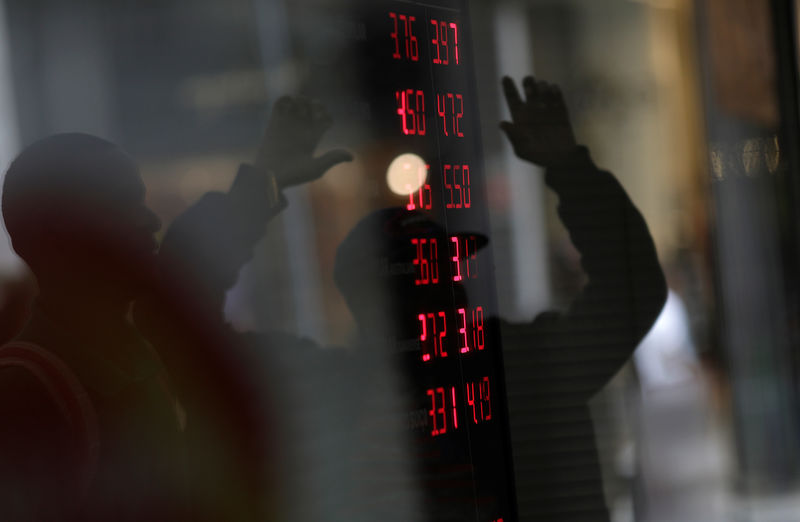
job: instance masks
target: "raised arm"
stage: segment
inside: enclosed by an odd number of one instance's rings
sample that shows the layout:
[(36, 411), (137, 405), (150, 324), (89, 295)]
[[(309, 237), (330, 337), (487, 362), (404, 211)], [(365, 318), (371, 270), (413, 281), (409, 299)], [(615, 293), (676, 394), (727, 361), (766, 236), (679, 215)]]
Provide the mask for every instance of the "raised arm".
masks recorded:
[(251, 258), (254, 245), (264, 235), (266, 222), (286, 206), (282, 189), (319, 178), (332, 166), (351, 157), (346, 151), (333, 151), (314, 158), (313, 151), (332, 122), (320, 105), (304, 99), (283, 98), (276, 104), (256, 159), (252, 165), (242, 165), (229, 191), (208, 193), (177, 219), (168, 230), (159, 252), (159, 281), (147, 299), (136, 302), (134, 314), (136, 325), (158, 352), (167, 369), (171, 386), (185, 412), (185, 435), (188, 445), (190, 472), (198, 502), (210, 520), (260, 520), (261, 503), (269, 476), (265, 470), (272, 427), (266, 423), (269, 409), (261, 387), (264, 377), (244, 336), (234, 331), (224, 320), (223, 307), (225, 292), (235, 283), (239, 270)]
[(202, 299), (209, 310), (221, 310), (225, 292), (234, 284), (240, 269), (252, 256), (254, 246), (263, 235), (266, 223), (287, 205), (282, 190), (318, 179), (334, 165), (351, 159), (351, 154), (342, 150), (334, 150), (314, 158), (314, 151), (332, 121), (321, 104), (304, 98), (283, 97), (275, 105), (261, 144), (252, 165), (242, 164), (228, 193), (212, 192), (205, 195), (197, 203), (176, 219), (167, 232), (159, 253), (159, 263), (162, 274), (171, 282), (177, 282), (194, 291), (203, 290), (197, 297)]
[(505, 77), (503, 85), (513, 121), (501, 123), (518, 157), (546, 168), (545, 182), (559, 197), (558, 213), (581, 257), (581, 263), (589, 281), (566, 312), (542, 314), (526, 331), (547, 366), (552, 371), (566, 371), (580, 377), (579, 392), (588, 398), (601, 388), (623, 365), (655, 321), (666, 299), (666, 285), (646, 223), (619, 183), (610, 173), (598, 169), (591, 160), (587, 149), (576, 144), (561, 91), (555, 86), (528, 77), (523, 81), (524, 100), (511, 79)]
[(187, 402), (193, 402), (187, 397), (202, 390), (228, 386), (238, 379), (237, 374), (247, 367), (246, 355), (229, 348), (241, 344), (239, 337), (224, 321), (223, 310), (225, 292), (234, 284), (240, 269), (251, 258), (254, 245), (263, 236), (266, 221), (285, 207), (282, 189), (319, 178), (331, 167), (351, 157), (346, 151), (335, 150), (318, 157), (313, 156), (314, 150), (332, 122), (321, 104), (302, 98), (283, 97), (276, 104), (253, 165), (242, 165), (229, 191), (209, 193), (175, 220), (167, 232), (159, 253), (159, 277), (154, 288), (135, 304), (134, 317), (137, 327), (156, 348), (176, 386), (177, 393)]

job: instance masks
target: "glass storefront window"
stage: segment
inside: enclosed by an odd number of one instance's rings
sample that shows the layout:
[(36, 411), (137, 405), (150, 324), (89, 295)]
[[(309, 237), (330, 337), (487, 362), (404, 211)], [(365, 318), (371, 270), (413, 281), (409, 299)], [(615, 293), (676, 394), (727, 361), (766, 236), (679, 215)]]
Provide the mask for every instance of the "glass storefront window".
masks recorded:
[(0, 414), (0, 511), (2, 519), (393, 520), (789, 520), (797, 510), (799, 279), (797, 12), (795, 1), (693, 0), (425, 0), (287, 0), (75, 2), (0, 0), (0, 162), (5, 236), (0, 241)]

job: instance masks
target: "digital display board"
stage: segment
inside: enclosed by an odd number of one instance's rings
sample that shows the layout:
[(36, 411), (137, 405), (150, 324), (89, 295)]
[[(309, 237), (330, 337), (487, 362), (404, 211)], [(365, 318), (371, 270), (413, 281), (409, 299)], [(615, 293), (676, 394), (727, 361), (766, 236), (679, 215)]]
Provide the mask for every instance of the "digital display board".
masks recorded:
[(382, 143), (393, 161), (385, 167), (389, 184), (408, 216), (407, 236), (401, 237), (411, 253), (411, 277), (399, 278), (397, 313), (412, 316), (396, 318), (407, 338), (398, 340), (399, 358), (412, 386), (412, 410), (411, 415), (427, 519), (490, 522), (516, 520), (503, 369), (489, 233), (487, 199), (468, 15), (464, 2), (373, 1), (362, 11), (364, 36), (360, 44), (361, 89), (369, 103), (371, 138)]

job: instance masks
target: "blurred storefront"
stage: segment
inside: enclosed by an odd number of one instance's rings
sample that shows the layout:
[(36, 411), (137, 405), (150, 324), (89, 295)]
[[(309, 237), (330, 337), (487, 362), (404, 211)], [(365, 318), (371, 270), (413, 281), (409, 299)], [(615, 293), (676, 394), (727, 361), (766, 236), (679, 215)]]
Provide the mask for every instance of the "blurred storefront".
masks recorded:
[[(566, 308), (585, 283), (579, 256), (556, 212), (557, 199), (546, 187), (541, 170), (518, 162), (497, 126), (507, 118), (499, 78), (532, 75), (561, 86), (578, 142), (589, 147), (595, 163), (616, 176), (648, 223), (670, 291), (666, 309), (631, 361), (591, 402), (607, 504), (614, 521), (792, 520), (800, 504), (800, 439), (797, 350), (800, 343), (800, 116), (798, 98), (797, 7), (790, 1), (654, 0), (472, 0), (469, 4), (473, 48), (498, 312), (503, 319), (530, 320), (544, 310)], [(240, 330), (287, 331), (325, 346), (346, 346), (354, 339), (355, 322), (332, 278), (338, 245), (365, 214), (378, 207), (405, 205), (409, 197), (393, 194), (384, 181), (393, 146), (374, 126), (373, 87), (351, 46), (366, 39), (367, 29), (344, 16), (363, 8), (365, 3), (329, 0), (261, 0), (133, 2), (0, 1), (0, 168), (4, 171), (22, 146), (55, 132), (76, 131), (99, 135), (123, 146), (140, 163), (149, 205), (167, 226), (207, 191), (227, 189), (240, 162), (251, 162), (274, 102), (287, 92), (321, 100), (335, 121), (320, 147), (351, 149), (355, 161), (336, 166), (317, 182), (287, 191), (288, 209), (273, 220), (226, 299), (226, 318)], [(28, 300), (19, 263), (2, 237), (0, 247), (0, 302), (8, 318)], [(330, 476), (318, 476), (313, 491)], [(303, 462), (310, 476), (316, 463)]]

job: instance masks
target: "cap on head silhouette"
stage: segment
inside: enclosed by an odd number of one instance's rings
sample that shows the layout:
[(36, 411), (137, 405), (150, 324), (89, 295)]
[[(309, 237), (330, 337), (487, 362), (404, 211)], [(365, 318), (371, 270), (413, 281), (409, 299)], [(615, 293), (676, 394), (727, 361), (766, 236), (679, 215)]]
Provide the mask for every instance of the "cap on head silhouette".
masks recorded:
[[(419, 211), (409, 211), (402, 207), (390, 207), (373, 212), (357, 223), (338, 247), (334, 267), (334, 280), (362, 329), (377, 326), (388, 329), (395, 335), (415, 335), (418, 329), (417, 316), (421, 306), (439, 309), (452, 305), (452, 292), (441, 286), (449, 281), (448, 261), (451, 257), (448, 235), (444, 228)], [(437, 240), (438, 260), (437, 267), (441, 285), (416, 285), (415, 281), (418, 276), (417, 247), (411, 239)], [(476, 248), (483, 248), (489, 239), (479, 234), (469, 234), (476, 238)], [(459, 294), (464, 289), (459, 285), (454, 285), (454, 291)]]

